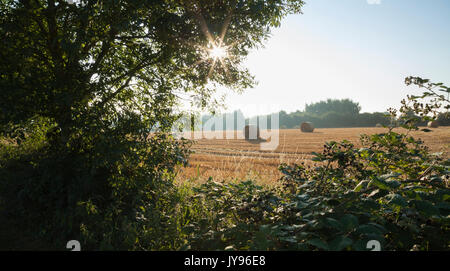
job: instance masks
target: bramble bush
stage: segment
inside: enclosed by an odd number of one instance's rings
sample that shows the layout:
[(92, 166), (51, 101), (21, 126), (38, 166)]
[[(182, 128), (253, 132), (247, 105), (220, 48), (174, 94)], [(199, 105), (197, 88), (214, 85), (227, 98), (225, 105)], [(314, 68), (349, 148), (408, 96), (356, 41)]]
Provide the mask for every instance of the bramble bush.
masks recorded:
[[(292, 165), (281, 164), (280, 169), (284, 175), (280, 180), (281, 186), (277, 189), (269, 189), (255, 185), (251, 180), (236, 184), (210, 181), (195, 189), (196, 193), (191, 202), (201, 210), (199, 217), (185, 226), (184, 230), (189, 234), (188, 249), (251, 250), (368, 250), (367, 243), (371, 240), (379, 241), (383, 250), (448, 250), (450, 246), (450, 191), (448, 186), (450, 169), (450, 161), (444, 159), (438, 154), (432, 154), (422, 141), (409, 136), (409, 131), (419, 129), (415, 124), (422, 120), (415, 117), (408, 119), (406, 114), (398, 117), (401, 127), (408, 129), (406, 133), (395, 132), (395, 127), (388, 127), (385, 133), (361, 136), (361, 148), (348, 141), (325, 143), (322, 153), (313, 153), (316, 166)], [(415, 111), (424, 117), (440, 106), (421, 106), (417, 97), (411, 97)], [(448, 103), (444, 96), (438, 94), (436, 102)], [(407, 103), (403, 103), (402, 112), (409, 112)], [(448, 88), (439, 84), (442, 90), (448, 92)], [(415, 78), (416, 82), (423, 83), (422, 79)]]
[[(272, 191), (256, 185), (250, 181), (234, 184), (224, 184), (211, 181), (199, 187), (195, 199), (202, 201), (205, 217), (195, 223), (190, 223), (185, 229), (193, 233), (190, 245), (191, 249), (310, 250), (367, 250), (366, 245), (369, 240), (379, 240), (383, 250), (447, 250), (450, 243), (449, 234), (450, 192), (447, 186), (450, 163), (421, 152), (416, 148), (423, 143), (409, 138), (407, 142), (402, 142), (405, 136), (391, 131), (380, 135), (374, 135), (368, 139), (364, 138), (364, 147), (356, 148), (349, 142), (329, 142), (324, 147), (324, 151), (315, 155), (314, 160), (321, 163), (317, 166), (308, 168), (302, 165), (281, 165), (280, 169), (284, 174), (281, 180), (282, 188)], [(399, 152), (393, 155), (390, 150), (395, 144)]]

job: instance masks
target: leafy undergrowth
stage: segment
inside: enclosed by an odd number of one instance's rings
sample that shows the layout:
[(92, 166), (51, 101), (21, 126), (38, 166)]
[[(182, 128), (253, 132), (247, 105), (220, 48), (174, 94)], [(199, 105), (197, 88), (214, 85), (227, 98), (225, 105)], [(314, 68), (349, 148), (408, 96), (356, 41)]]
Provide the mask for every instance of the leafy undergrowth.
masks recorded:
[[(83, 249), (180, 250), (368, 250), (367, 245), (371, 239), (380, 242), (382, 250), (450, 250), (450, 190), (448, 186), (450, 169), (450, 162), (430, 153), (423, 143), (405, 134), (400, 134), (390, 130), (385, 133), (361, 137), (363, 148), (357, 148), (348, 141), (326, 143), (321, 153), (314, 153), (315, 166), (281, 164), (280, 169), (283, 175), (278, 186), (258, 186), (253, 180), (238, 182), (217, 182), (210, 178), (205, 184), (193, 185), (167, 186), (157, 194), (150, 194), (156, 199), (129, 210), (126, 216), (122, 215), (120, 221), (113, 223), (108, 214), (116, 209), (110, 207), (102, 210), (92, 200), (83, 205), (88, 212), (76, 218), (80, 221), (80, 236), (72, 238), (82, 240)], [(35, 224), (23, 223), (24, 219), (6, 221), (0, 231), (1, 249), (64, 249), (67, 236), (52, 230), (54, 226), (42, 226), (35, 216)], [(41, 238), (34, 234), (46, 230), (52, 232), (53, 239)], [(8, 206), (11, 214), (13, 205), (2, 202)]]
[[(65, 249), (65, 240), (76, 239), (82, 241), (82, 250), (308, 250), (368, 250), (367, 245), (371, 239), (380, 242), (382, 250), (450, 250), (450, 190), (448, 186), (450, 169), (450, 162), (430, 153), (420, 140), (416, 140), (406, 134), (395, 133), (392, 129), (385, 133), (361, 137), (363, 148), (357, 148), (348, 141), (325, 143), (322, 153), (315, 153), (313, 160), (317, 163), (313, 166), (282, 164), (279, 170), (284, 174), (276, 187), (259, 186), (252, 180), (240, 182), (216, 182), (211, 178), (204, 184), (191, 185), (187, 183), (178, 186), (168, 185), (158, 191), (150, 189), (149, 198), (124, 212), (119, 212), (116, 218), (109, 215), (119, 210), (113, 206), (102, 207), (94, 201), (81, 202), (79, 206), (87, 210), (73, 218), (72, 228), (79, 228), (79, 236), (68, 235), (61, 231), (54, 231), (59, 220), (51, 216), (19, 216), (33, 211), (36, 207), (18, 208), (17, 202), (3, 200), (1, 205), (8, 206), (8, 218), (0, 229), (1, 249)], [(51, 238), (36, 234), (44, 231), (51, 233)], [(46, 211), (51, 214), (51, 208)]]
[(363, 148), (356, 148), (348, 141), (326, 143), (323, 153), (316, 153), (313, 160), (319, 162), (317, 167), (306, 167), (302, 165), (281, 165), (280, 169), (284, 175), (281, 180), (282, 188), (276, 189), (268, 189), (249, 181), (238, 183), (219, 183), (212, 180), (195, 188), (190, 201), (197, 217), (188, 219), (183, 231), (188, 241), (182, 249), (203, 250), (367, 250), (367, 241), (374, 240), (380, 241), (382, 250), (448, 250), (450, 243), (449, 221), (450, 207), (450, 192), (448, 185), (450, 162), (429, 153), (422, 143), (405, 134), (399, 134), (390, 130), (386, 133), (362, 137)]

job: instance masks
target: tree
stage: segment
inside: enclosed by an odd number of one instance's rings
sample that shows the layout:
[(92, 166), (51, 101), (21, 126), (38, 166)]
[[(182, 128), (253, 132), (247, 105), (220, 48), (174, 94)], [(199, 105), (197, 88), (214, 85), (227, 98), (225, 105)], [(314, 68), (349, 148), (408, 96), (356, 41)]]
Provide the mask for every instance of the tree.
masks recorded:
[[(135, 210), (149, 206), (159, 206), (156, 202), (168, 187), (159, 188), (161, 183), (169, 183), (175, 164), (184, 163), (187, 153), (184, 142), (177, 141), (167, 134), (178, 115), (177, 107), (181, 100), (187, 98), (190, 103), (201, 108), (215, 107), (213, 91), (220, 84), (239, 91), (253, 85), (253, 78), (241, 63), (250, 50), (261, 45), (268, 38), (270, 27), (277, 26), (286, 14), (300, 12), (303, 2), (287, 0), (265, 1), (219, 1), (127, 0), (119, 1), (83, 0), (72, 2), (60, 0), (1, 0), (0, 8), (0, 133), (13, 141), (13, 145), (3, 145), (0, 165), (2, 193), (12, 218), (33, 221), (37, 226), (33, 230), (52, 234), (63, 240), (85, 233), (92, 241), (104, 238), (110, 224), (131, 223), (136, 220)], [(111, 227), (109, 245), (123, 244), (128, 237), (114, 235), (117, 228)], [(81, 206), (101, 217), (91, 223), (82, 215), (71, 215), (80, 212)], [(219, 49), (226, 52), (228, 57), (216, 57), (208, 52)], [(14, 193), (22, 193), (27, 197), (17, 198)], [(152, 137), (148, 137), (148, 131), (155, 131)]]
[(336, 100), (338, 99), (327, 99), (327, 101), (321, 101), (317, 103), (313, 103), (305, 106), (305, 112), (308, 113), (320, 115), (326, 113), (330, 112), (334, 112), (342, 114), (354, 115), (358, 115), (361, 109), (360, 105), (348, 99)]
[[(268, 26), (278, 25), (285, 13), (300, 11), (302, 1), (273, 1), (269, 3), (261, 1), (83, 1), (77, 4), (69, 4), (65, 1), (3, 1), (1, 10), (2, 18), (1, 106), (0, 124), (20, 123), (37, 115), (52, 118), (65, 135), (74, 134), (70, 127), (83, 127), (88, 116), (108, 119), (126, 112), (138, 111), (144, 119), (153, 119), (151, 113), (165, 115), (173, 105), (175, 96), (187, 93), (197, 96), (193, 101), (205, 107), (215, 87), (207, 84), (222, 84), (239, 90), (252, 85), (253, 81), (247, 70), (239, 65), (249, 49), (259, 45), (268, 37)], [(220, 61), (222, 65), (217, 65), (215, 60), (205, 56), (206, 48), (212, 44), (228, 46), (230, 57)]]

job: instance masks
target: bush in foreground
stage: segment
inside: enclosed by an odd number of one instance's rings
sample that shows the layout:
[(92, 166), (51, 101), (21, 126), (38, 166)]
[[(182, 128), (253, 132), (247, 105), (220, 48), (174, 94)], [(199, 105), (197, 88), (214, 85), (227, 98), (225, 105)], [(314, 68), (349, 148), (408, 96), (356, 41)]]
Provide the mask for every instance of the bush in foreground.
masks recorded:
[(404, 135), (390, 131), (386, 133), (370, 136), (363, 136), (364, 148), (356, 148), (349, 142), (329, 142), (324, 147), (324, 151), (312, 159), (318, 162), (317, 167), (307, 168), (301, 165), (281, 165), (280, 169), (284, 174), (281, 180), (282, 187), (274, 191), (256, 185), (250, 181), (237, 184), (230, 183), (226, 184), (210, 181), (196, 189), (196, 194), (192, 199), (197, 202), (197, 206), (203, 206), (202, 217), (186, 226), (184, 230), (190, 233), (189, 249), (278, 250), (366, 250), (367, 241), (376, 240), (380, 242), (383, 250), (448, 250), (450, 243), (449, 233), (450, 191), (447, 186), (450, 163), (428, 154), (421, 142)]

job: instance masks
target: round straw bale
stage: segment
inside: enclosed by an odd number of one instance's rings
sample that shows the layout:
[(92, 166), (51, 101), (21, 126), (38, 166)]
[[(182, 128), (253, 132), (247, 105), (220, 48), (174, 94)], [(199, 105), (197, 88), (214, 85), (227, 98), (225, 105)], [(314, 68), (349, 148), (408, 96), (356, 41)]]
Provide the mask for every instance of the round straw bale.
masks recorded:
[(255, 140), (260, 139), (260, 131), (258, 127), (254, 125), (247, 125), (244, 127), (244, 131), (245, 139), (248, 140)]
[(301, 131), (304, 132), (313, 132), (314, 128), (313, 124), (310, 122), (303, 122), (300, 127)]
[(439, 125), (438, 121), (434, 120), (435, 121), (429, 121), (427, 125), (429, 128), (438, 128), (439, 126)]

